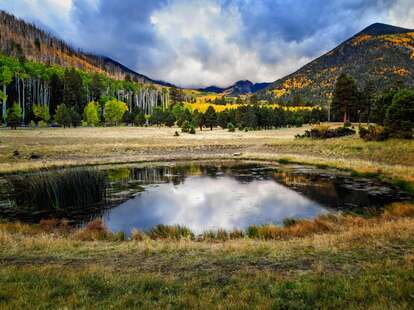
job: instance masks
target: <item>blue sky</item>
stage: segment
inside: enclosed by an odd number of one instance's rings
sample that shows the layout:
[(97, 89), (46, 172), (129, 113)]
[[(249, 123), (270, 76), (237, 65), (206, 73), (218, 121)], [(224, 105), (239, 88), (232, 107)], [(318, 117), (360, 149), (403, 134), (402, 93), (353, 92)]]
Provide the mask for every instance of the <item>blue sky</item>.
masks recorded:
[(193, 87), (213, 85), (226, 86), (238, 80), (249, 79), (255, 82), (272, 81), (292, 72), (374, 22), (381, 22), (414, 29), (414, 0), (207, 0), (0, 0), (0, 8), (45, 28), (77, 47), (114, 58), (129, 67), (152, 78), (165, 80), (181, 86)]

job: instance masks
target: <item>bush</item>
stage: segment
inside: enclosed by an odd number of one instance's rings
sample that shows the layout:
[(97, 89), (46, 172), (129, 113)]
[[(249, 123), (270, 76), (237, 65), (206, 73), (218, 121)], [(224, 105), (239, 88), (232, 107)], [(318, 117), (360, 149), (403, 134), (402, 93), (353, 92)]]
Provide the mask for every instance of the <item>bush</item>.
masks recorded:
[(40, 123), (42, 120), (44, 124), (45, 123), (49, 122), (50, 118), (49, 108), (47, 105), (35, 104), (33, 107), (33, 113), (35, 117), (38, 121), (40, 127)]
[(228, 131), (231, 132), (235, 132), (236, 127), (231, 123), (228, 123), (227, 126)]
[(190, 130), (191, 126), (190, 122), (186, 120), (186, 121), (183, 122), (181, 127), (181, 131), (185, 133), (188, 133)]
[(171, 226), (160, 224), (159, 224), (147, 232), (147, 235), (152, 239), (177, 239), (175, 240), (184, 239), (194, 239), (194, 235), (189, 228), (183, 226), (177, 225)]
[(195, 134), (196, 132), (195, 127), (192, 125), (191, 124), (189, 131), (187, 131), (191, 134)]
[(359, 129), (359, 136), (366, 141), (384, 141), (389, 138), (389, 133), (387, 132), (383, 126), (375, 125), (371, 125), (367, 128), (360, 126)]
[(341, 127), (334, 129), (332, 129), (328, 126), (324, 125), (314, 126), (311, 130), (306, 130), (304, 134), (302, 135), (296, 135), (296, 138), (303, 138), (324, 139), (333, 138), (346, 136), (355, 134), (355, 130), (345, 127)]
[(39, 127), (42, 128), (46, 128), (48, 124), (46, 123), (48, 122), (46, 122), (42, 120), (38, 122)]
[(19, 104), (15, 102), (10, 109), (7, 109), (7, 122), (8, 126), (12, 129), (16, 129), (18, 125), (21, 120), (22, 114), (22, 109)]

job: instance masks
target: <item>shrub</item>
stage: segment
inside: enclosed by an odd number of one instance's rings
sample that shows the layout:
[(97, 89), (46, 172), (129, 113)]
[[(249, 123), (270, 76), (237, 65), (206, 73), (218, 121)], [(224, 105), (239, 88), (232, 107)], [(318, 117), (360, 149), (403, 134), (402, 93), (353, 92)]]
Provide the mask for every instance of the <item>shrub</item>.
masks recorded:
[(141, 231), (137, 229), (133, 228), (135, 229), (132, 230), (131, 239), (137, 241), (141, 241), (145, 239), (145, 234)]
[(177, 239), (175, 240), (184, 239), (194, 239), (194, 235), (189, 228), (183, 226), (177, 225), (171, 226), (161, 224), (157, 225), (148, 231), (147, 234), (151, 239)]
[(283, 220), (283, 226), (285, 227), (289, 227), (295, 225), (298, 221), (296, 219), (292, 218), (287, 218)]
[(399, 217), (414, 217), (414, 204), (406, 203), (393, 203), (385, 208), (384, 213), (384, 217), (388, 218)]
[(185, 121), (182, 123), (181, 130), (182, 132), (187, 133), (190, 131), (191, 125), (189, 121)]
[(228, 123), (227, 126), (228, 131), (231, 132), (235, 132), (236, 127), (231, 123)]
[(47, 123), (44, 121), (42, 120), (38, 122), (39, 127), (42, 128), (46, 128), (47, 127)]
[(346, 136), (355, 134), (355, 130), (345, 127), (340, 127), (335, 129), (331, 129), (329, 126), (323, 125), (319, 125), (314, 127), (310, 130), (306, 130), (304, 134), (302, 135), (296, 135), (296, 138), (303, 138), (324, 139), (333, 138)]
[(10, 109), (7, 109), (7, 122), (8, 126), (12, 129), (16, 129), (18, 125), (21, 120), (22, 114), (22, 109), (19, 104), (15, 102)]
[(74, 238), (83, 241), (94, 241), (113, 240), (113, 234), (107, 230), (102, 220), (98, 219), (95, 220), (90, 222), (83, 228), (79, 230), (74, 234)]
[(113, 233), (112, 239), (113, 241), (117, 241), (119, 242), (127, 240), (127, 238), (126, 234), (122, 231), (119, 231), (114, 234)]
[(187, 131), (191, 134), (195, 134), (196, 132), (195, 127), (192, 125), (191, 124), (189, 131)]
[(46, 123), (49, 122), (50, 118), (49, 108), (47, 105), (35, 104), (33, 107), (33, 113), (35, 117), (38, 121), (40, 127), (40, 122)]
[(363, 139), (367, 141), (384, 141), (389, 138), (389, 133), (387, 132), (383, 126), (377, 125), (371, 125), (367, 128), (360, 126), (359, 129), (359, 136)]

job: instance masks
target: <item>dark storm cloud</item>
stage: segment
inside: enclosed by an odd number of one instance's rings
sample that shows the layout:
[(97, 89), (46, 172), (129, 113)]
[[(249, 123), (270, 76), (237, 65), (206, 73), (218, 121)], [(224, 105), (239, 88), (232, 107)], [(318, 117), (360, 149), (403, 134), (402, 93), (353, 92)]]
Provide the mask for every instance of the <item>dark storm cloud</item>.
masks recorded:
[(213, 84), (226, 85), (240, 79), (250, 79), (255, 81), (274, 80), (294, 70), (374, 22), (394, 22), (404, 15), (406, 24), (412, 20), (411, 0), (275, 0), (91, 0), (0, 0), (0, 8), (4, 8), (15, 14), (46, 25), (64, 38), (86, 50), (109, 56), (138, 71), (157, 79), (163, 79), (186, 86), (193, 86)]

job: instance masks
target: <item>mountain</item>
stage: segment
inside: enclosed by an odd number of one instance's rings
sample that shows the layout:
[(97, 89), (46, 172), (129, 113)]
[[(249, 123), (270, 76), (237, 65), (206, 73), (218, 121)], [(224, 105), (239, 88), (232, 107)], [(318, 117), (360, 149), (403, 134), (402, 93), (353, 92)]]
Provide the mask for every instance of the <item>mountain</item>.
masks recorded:
[(50, 65), (57, 65), (65, 67), (73, 67), (90, 72), (95, 72), (104, 74), (112, 78), (120, 80), (128, 77), (137, 82), (159, 84), (167, 86), (172, 85), (161, 81), (156, 81), (149, 78), (130, 69), (116, 61), (108, 57), (86, 53), (74, 48), (51, 34), (44, 31), (32, 24), (26, 22), (4, 11), (0, 11), (0, 52), (8, 56), (23, 57), (30, 60)]
[(332, 94), (337, 77), (343, 72), (353, 77), (357, 82), (359, 87), (363, 88), (368, 81), (372, 81), (379, 92), (399, 84), (414, 85), (414, 30), (406, 29), (384, 24), (376, 23), (368, 27), (344, 42), (334, 49), (318, 58), (291, 74), (274, 82), (259, 94), (265, 96), (266, 92), (270, 92), (283, 101), (292, 99), (296, 94), (304, 99), (319, 104), (326, 105)]
[(241, 95), (254, 93), (265, 88), (271, 84), (269, 83), (252, 83), (251, 81), (247, 80), (241, 80), (230, 86), (226, 88), (221, 88), (216, 86), (212, 86), (200, 89), (197, 89), (200, 91), (207, 92), (222, 93), (223, 95), (230, 96), (237, 96)]

